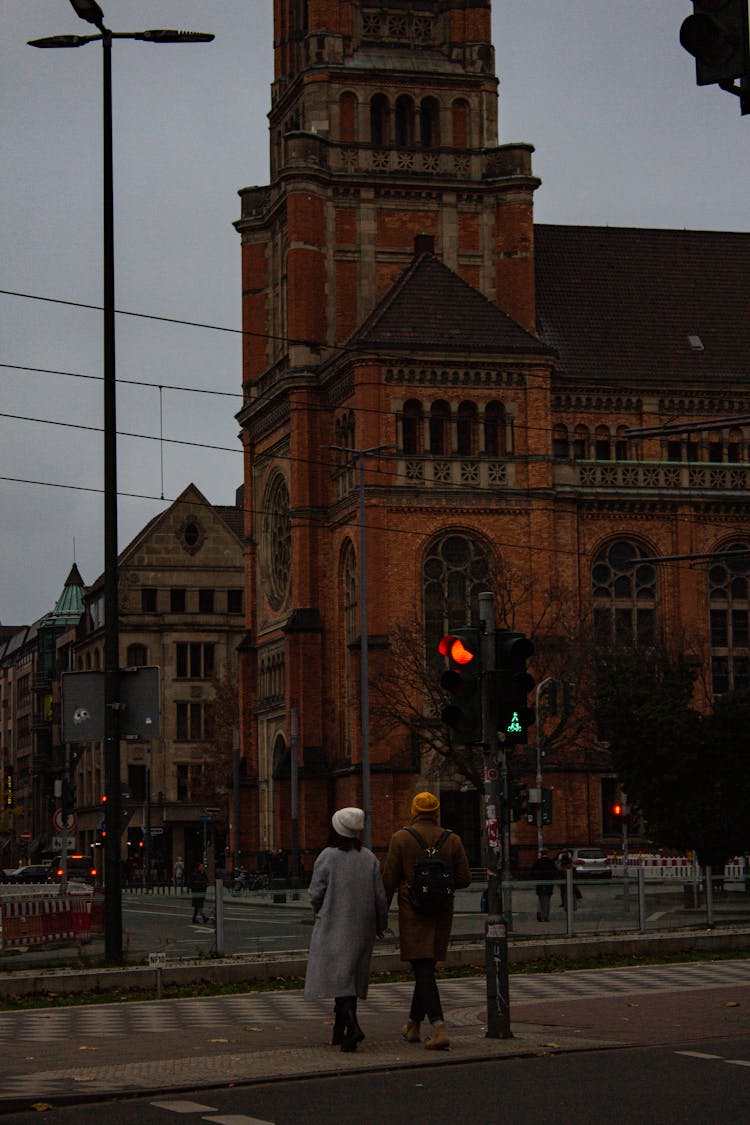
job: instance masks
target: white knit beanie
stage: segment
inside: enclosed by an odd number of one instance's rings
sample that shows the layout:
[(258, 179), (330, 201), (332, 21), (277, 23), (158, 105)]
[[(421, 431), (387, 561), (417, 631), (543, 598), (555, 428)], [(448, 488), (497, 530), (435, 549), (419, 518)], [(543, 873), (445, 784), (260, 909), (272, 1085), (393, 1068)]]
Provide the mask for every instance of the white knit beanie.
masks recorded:
[(347, 807), (336, 811), (333, 815), (332, 820), (332, 825), (336, 833), (340, 836), (350, 838), (357, 837), (364, 827), (365, 815), (362, 809), (354, 807)]

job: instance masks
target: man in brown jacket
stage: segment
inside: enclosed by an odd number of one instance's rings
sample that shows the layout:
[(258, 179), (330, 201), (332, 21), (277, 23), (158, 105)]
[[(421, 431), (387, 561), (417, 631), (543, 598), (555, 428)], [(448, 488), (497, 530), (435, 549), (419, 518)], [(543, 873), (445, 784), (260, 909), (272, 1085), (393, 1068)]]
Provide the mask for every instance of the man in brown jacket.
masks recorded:
[[(409, 1017), (401, 1032), (406, 1042), (421, 1042), (420, 1026), (425, 1017), (429, 1018), (433, 1031), (424, 1044), (429, 1049), (447, 1049), (449, 1044), (435, 972), (436, 962), (445, 960), (453, 915), (452, 907), (437, 915), (423, 914), (411, 904), (408, 888), (413, 879), (415, 865), (424, 857), (424, 851), (406, 828), (401, 828), (392, 836), (383, 868), (383, 880), (388, 900), (398, 891), (398, 900), (401, 960), (411, 962), (415, 985)], [(410, 823), (421, 835), (428, 847), (433, 847), (444, 831), (438, 824), (439, 800), (430, 792), (421, 792), (412, 801)], [(455, 889), (467, 887), (471, 880), (468, 862), (460, 837), (451, 832), (441, 847), (439, 857), (452, 866)]]

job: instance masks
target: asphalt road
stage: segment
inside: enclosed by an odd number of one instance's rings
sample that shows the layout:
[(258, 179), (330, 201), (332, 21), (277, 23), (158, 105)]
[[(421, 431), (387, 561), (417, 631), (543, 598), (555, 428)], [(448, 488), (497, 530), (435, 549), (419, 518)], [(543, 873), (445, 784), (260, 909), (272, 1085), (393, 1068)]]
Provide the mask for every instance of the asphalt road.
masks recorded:
[[(278, 1082), (248, 1087), (203, 1090), (166, 1096), (48, 1109), (43, 1118), (52, 1125), (94, 1125), (106, 1119), (108, 1125), (167, 1125), (178, 1121), (187, 1125), (207, 1121), (230, 1125), (329, 1125), (419, 1125), (430, 1120), (446, 1125), (535, 1125), (550, 1120), (559, 1125), (627, 1125), (640, 1121), (655, 1125), (736, 1125), (747, 1121), (750, 1102), (750, 1036), (642, 1048), (618, 1049), (533, 1058), (520, 1058), (379, 1073)], [(39, 1120), (39, 1112), (3, 1116), (6, 1125), (22, 1125)]]
[[(192, 909), (190, 896), (169, 896), (130, 894), (126, 892), (123, 897), (123, 942), (129, 953), (166, 950), (169, 955), (179, 957), (206, 956), (213, 951), (215, 943), (214, 924), (192, 924)], [(254, 906), (246, 901), (236, 902), (227, 896), (224, 903), (225, 953), (256, 953), (304, 949), (308, 947), (312, 918), (312, 911), (269, 906)], [(213, 900), (207, 900), (206, 908), (213, 913)]]

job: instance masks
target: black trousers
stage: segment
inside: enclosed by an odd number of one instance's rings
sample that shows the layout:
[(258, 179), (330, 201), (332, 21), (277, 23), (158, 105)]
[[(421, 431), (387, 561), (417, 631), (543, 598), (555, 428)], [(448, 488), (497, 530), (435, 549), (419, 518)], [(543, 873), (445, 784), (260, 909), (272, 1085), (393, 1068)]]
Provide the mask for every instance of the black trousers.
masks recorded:
[(410, 961), (415, 981), (415, 986), (410, 1009), (410, 1019), (416, 1022), (422, 1022), (426, 1016), (433, 1024), (444, 1020), (441, 1002), (435, 972), (437, 963), (432, 959), (418, 959)]

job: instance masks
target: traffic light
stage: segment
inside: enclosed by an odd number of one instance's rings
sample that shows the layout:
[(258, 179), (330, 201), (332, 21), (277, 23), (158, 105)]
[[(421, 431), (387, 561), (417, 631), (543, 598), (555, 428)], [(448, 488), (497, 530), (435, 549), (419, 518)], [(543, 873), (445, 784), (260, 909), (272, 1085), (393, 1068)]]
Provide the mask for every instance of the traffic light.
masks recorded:
[(76, 801), (76, 789), (75, 782), (71, 779), (63, 776), (61, 788), (61, 808), (63, 815), (67, 817), (75, 811)]
[(508, 784), (508, 801), (513, 821), (517, 821), (523, 817), (527, 810), (529, 795), (529, 790), (525, 783), (517, 781), (510, 781)]
[(612, 812), (614, 817), (620, 819), (624, 814), (624, 809), (622, 803), (617, 802), (612, 805)]
[(457, 742), (465, 744), (482, 742), (481, 636), (479, 628), (466, 627), (444, 636), (439, 643), (438, 652), (448, 660), (448, 667), (441, 677), (440, 684), (449, 697), (449, 703), (442, 709), (441, 718), (452, 731)]
[(503, 736), (506, 745), (522, 744), (527, 741), (528, 728), (536, 722), (535, 709), (528, 704), (528, 696), (535, 686), (535, 681), (526, 669), (526, 661), (534, 652), (533, 642), (522, 633), (507, 630), (496, 633), (496, 670), (493, 676), (493, 705), (497, 732)]
[(735, 79), (750, 75), (750, 36), (748, 10), (748, 0), (693, 0), (694, 13), (686, 18), (680, 27), (680, 44), (696, 59), (696, 81), (699, 86), (716, 83), (731, 82)]

